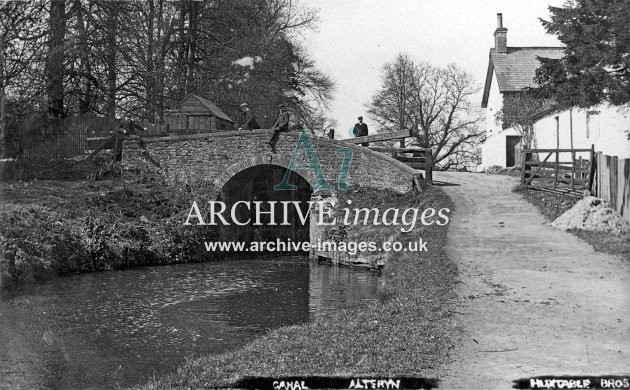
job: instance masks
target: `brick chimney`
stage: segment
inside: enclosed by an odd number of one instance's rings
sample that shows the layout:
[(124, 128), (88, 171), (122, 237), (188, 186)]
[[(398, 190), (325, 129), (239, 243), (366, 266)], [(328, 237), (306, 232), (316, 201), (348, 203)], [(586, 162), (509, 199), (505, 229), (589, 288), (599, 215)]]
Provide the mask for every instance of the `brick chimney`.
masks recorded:
[(497, 28), (494, 33), (495, 41), (495, 50), (499, 53), (507, 53), (507, 28), (503, 27), (502, 17), (502, 13), (497, 13)]

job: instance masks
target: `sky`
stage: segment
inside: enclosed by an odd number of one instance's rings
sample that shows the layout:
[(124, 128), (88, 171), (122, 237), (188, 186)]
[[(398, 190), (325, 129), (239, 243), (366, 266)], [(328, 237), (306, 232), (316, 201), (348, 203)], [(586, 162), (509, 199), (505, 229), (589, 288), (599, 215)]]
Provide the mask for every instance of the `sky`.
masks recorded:
[[(507, 38), (508, 46), (561, 46), (556, 37), (546, 33), (538, 18), (549, 19), (548, 5), (563, 6), (563, 0), (373, 0), (301, 0), (304, 6), (319, 9), (320, 22), (316, 31), (304, 32), (302, 41), (319, 68), (335, 80), (337, 87), (334, 100), (330, 103), (330, 117), (339, 121), (335, 136), (346, 138), (345, 134), (356, 122), (356, 118), (361, 114), (369, 125), (371, 121), (364, 106), (379, 88), (381, 69), (385, 63), (394, 60), (398, 53), (405, 53), (417, 61), (426, 61), (439, 66), (455, 63), (473, 75), (478, 84), (482, 86), (486, 76), (489, 49), (494, 46), (494, 32), (497, 26), (497, 13), (503, 13), (503, 26), (508, 29)], [(475, 102), (481, 104), (481, 92)]]

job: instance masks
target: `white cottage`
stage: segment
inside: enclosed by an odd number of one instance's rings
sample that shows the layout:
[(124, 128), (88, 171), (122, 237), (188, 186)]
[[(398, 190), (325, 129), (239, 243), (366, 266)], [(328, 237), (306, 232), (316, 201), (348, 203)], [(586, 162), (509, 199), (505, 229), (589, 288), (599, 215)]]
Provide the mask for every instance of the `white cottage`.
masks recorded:
[(567, 148), (584, 149), (589, 148), (593, 145), (596, 152), (601, 152), (606, 155), (622, 158), (630, 158), (630, 105), (614, 106), (607, 104), (603, 104), (585, 109), (575, 108), (560, 110), (550, 107), (534, 116), (534, 134), (536, 147), (545, 149), (552, 148), (569, 149)]
[(496, 123), (496, 114), (502, 109), (504, 95), (512, 93), (520, 93), (526, 88), (535, 86), (534, 79), (536, 69), (541, 65), (537, 57), (552, 58), (556, 59), (563, 57), (563, 47), (507, 47), (507, 28), (503, 27), (502, 14), (498, 13), (497, 18), (497, 28), (494, 33), (495, 41), (495, 47), (490, 49), (489, 60), (482, 101), (482, 106), (485, 110), (486, 122), (486, 135), (485, 140), (482, 144), (482, 160), (481, 169), (486, 169), (492, 167), (509, 167), (517, 164), (517, 152), (520, 148), (521, 135), (513, 128), (505, 128), (500, 124)]

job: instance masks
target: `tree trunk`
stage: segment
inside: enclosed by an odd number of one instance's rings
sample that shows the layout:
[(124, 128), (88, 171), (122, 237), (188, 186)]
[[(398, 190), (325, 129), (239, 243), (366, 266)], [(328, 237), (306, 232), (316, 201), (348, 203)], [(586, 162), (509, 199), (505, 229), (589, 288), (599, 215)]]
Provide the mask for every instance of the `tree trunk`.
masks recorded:
[(107, 7), (106, 34), (106, 71), (107, 77), (106, 100), (106, 105), (105, 112), (107, 117), (116, 118), (116, 102), (117, 80), (116, 57), (117, 52), (116, 43), (116, 14), (114, 9)]
[(165, 95), (164, 97), (165, 74), (165, 59), (167, 54), (168, 40), (170, 39), (170, 35), (165, 31), (164, 8), (164, 0), (158, 0), (158, 20), (156, 36), (156, 42), (158, 43), (159, 51), (156, 61), (155, 72), (155, 86), (153, 92), (153, 97), (156, 101), (156, 109), (159, 123), (162, 123), (164, 117)]
[(0, 34), (0, 158), (7, 158), (6, 143), (6, 129), (5, 92), (5, 81), (4, 70), (5, 66), (4, 45), (4, 34)]
[[(430, 149), (429, 127), (425, 126), (423, 126), (423, 133), (424, 139), (422, 140), (422, 144), (421, 146), (425, 148)], [(431, 157), (431, 167), (432, 169), (435, 165), (435, 161), (437, 157), (437, 151), (435, 156), (434, 154), (433, 156), (433, 151), (429, 150), (429, 153)]]
[(187, 0), (186, 2), (188, 7), (188, 29), (187, 33), (186, 70), (184, 95), (194, 90), (194, 72), (196, 49), (196, 41), (198, 18), (198, 1)]
[[(78, 37), (79, 45), (79, 56), (81, 60), (81, 71), (85, 73), (86, 76), (91, 76), (90, 49), (88, 43), (88, 35), (82, 7), (80, 0), (75, 0), (74, 6), (77, 11), (77, 26), (79, 38)], [(82, 89), (83, 91), (83, 95), (80, 99), (79, 108), (79, 113), (84, 114), (88, 113), (90, 109), (92, 97), (92, 80), (88, 77), (83, 76), (84, 85)]]
[[(412, 77), (412, 69), (409, 68), (409, 64), (405, 64), (402, 68), (400, 84), (401, 82), (401, 91), (399, 99), (401, 103), (400, 112), (400, 130), (405, 130), (408, 128), (407, 117), (406, 117), (408, 112), (407, 107), (407, 100), (411, 91), (410, 81), (411, 83), (410, 77)], [(404, 138), (400, 140), (400, 148), (406, 147)]]
[(146, 65), (146, 74), (145, 117), (150, 123), (156, 120), (155, 116), (156, 112), (154, 98), (155, 100), (155, 82), (156, 76), (154, 66), (154, 53), (155, 39), (154, 34), (155, 16), (155, 5), (154, 0), (149, 0), (148, 3), (149, 10), (147, 18), (147, 48), (145, 57)]
[(48, 89), (47, 87), (49, 105), (48, 109), (50, 117), (57, 118), (61, 118), (65, 116), (64, 105), (64, 87), (63, 83), (64, 65), (64, 40), (66, 29), (66, 14), (65, 9), (66, 5), (65, 0), (51, 0), (49, 25), (50, 29), (50, 36), (48, 60)]
[(523, 148), (530, 149), (532, 144), (533, 138), (533, 126), (525, 126), (525, 125), (521, 127), (522, 140), (522, 144)]

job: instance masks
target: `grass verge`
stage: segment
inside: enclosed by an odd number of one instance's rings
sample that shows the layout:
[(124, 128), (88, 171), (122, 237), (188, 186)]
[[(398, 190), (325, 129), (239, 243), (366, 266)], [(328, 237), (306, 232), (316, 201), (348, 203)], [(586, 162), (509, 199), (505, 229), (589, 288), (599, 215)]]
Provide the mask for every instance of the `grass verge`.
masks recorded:
[(142, 266), (217, 259), (223, 254), (206, 252), (202, 241), (218, 237), (218, 233), (214, 227), (182, 227), (181, 217), (185, 216), (195, 192), (184, 189), (170, 189), (158, 182), (137, 180), (132, 182), (126, 182), (118, 179), (100, 181), (86, 180), (63, 181), (59, 180), (0, 183), (0, 266), (0, 288), (5, 289), (17, 284), (48, 279), (66, 274), (96, 271), (126, 269)]
[[(428, 252), (416, 253), (398, 253), (390, 258), (382, 272), (380, 291), (380, 303), (351, 310), (343, 310), (328, 318), (304, 325), (280, 328), (238, 350), (223, 354), (200, 357), (186, 362), (175, 373), (152, 381), (137, 388), (142, 389), (202, 388), (228, 386), (244, 376), (263, 376), (272, 377), (296, 375), (304, 376), (313, 375), (341, 376), (358, 375), (384, 376), (409, 375), (428, 377), (434, 374), (447, 357), (449, 351), (453, 346), (450, 336), (455, 326), (451, 319), (452, 313), (449, 309), (455, 297), (453, 291), (457, 270), (446, 254), (447, 226), (432, 225), (427, 227), (418, 226), (408, 234), (401, 234), (397, 226), (383, 226), (380, 241), (393, 234), (402, 243), (421, 238), (428, 242)], [(354, 204), (384, 210), (389, 207), (452, 208), (451, 202), (439, 188), (431, 188), (421, 194), (398, 195), (375, 190), (360, 189), (347, 195), (354, 200)]]
[[(581, 199), (576, 197), (516, 187), (513, 191), (519, 194), (527, 201), (535, 206), (546, 218), (549, 222), (553, 221), (576, 204)], [(630, 262), (630, 235), (624, 235), (618, 236), (605, 232), (589, 231), (578, 229), (571, 229), (570, 232), (590, 244), (597, 251), (613, 255), (618, 255)]]

